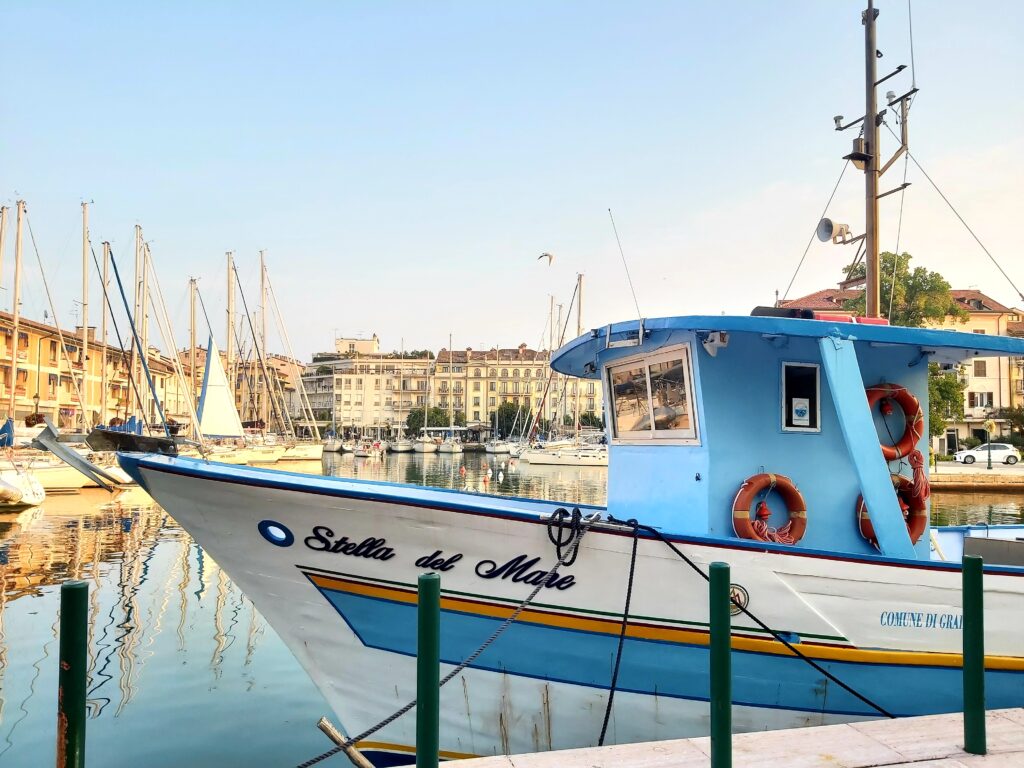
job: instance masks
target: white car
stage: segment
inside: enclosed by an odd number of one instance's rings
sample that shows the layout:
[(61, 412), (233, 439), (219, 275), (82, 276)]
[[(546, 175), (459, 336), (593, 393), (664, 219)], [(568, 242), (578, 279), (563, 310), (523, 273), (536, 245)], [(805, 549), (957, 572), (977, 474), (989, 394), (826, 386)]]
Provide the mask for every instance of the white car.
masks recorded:
[(959, 451), (954, 455), (954, 459), (965, 464), (972, 464), (978, 461), (988, 461), (989, 447), (991, 447), (991, 457), (993, 463), (1004, 463), (1010, 465), (1016, 464), (1021, 459), (1021, 454), (1013, 445), (994, 443), (990, 445), (984, 444), (972, 449)]

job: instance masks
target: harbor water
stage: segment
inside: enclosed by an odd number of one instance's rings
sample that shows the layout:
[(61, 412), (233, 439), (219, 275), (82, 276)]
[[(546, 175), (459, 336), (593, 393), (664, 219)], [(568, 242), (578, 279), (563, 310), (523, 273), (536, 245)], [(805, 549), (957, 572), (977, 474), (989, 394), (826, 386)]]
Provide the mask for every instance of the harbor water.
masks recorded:
[[(49, 498), (43, 506), (0, 518), (0, 768), (54, 765), (59, 584), (69, 578), (85, 579), (90, 585), (90, 618), (87, 763), (107, 768), (181, 766), (293, 766), (331, 746), (313, 724), (328, 708), (297, 662), (232, 582), (175, 521), (138, 489), (112, 498), (97, 489)], [(276, 468), (390, 482), (424, 484), (477, 492), (559, 500), (568, 503), (604, 504), (607, 468), (538, 467), (499, 456), (472, 453), (460, 455), (397, 454), (376, 460), (326, 453), (324, 461)], [(937, 523), (1007, 523), (1024, 521), (1024, 495), (944, 493), (933, 496), (933, 516)], [(345, 757), (334, 757), (326, 765), (346, 765)]]

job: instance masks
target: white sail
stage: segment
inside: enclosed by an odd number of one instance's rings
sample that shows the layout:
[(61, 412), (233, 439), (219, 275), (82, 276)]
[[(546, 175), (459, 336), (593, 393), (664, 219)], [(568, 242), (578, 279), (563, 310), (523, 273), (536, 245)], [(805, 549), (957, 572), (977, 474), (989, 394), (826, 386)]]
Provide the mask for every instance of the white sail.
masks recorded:
[(209, 340), (202, 388), (197, 411), (200, 431), (205, 438), (243, 437), (243, 428), (234, 403), (234, 399), (221, 363), (219, 351), (211, 335)]

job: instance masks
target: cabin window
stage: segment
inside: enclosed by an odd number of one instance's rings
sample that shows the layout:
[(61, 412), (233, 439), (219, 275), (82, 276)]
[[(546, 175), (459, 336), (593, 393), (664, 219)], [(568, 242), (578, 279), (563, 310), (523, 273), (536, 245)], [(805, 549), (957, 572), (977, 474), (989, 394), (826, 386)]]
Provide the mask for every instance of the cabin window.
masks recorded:
[(820, 431), (820, 381), (818, 364), (785, 362), (782, 365), (782, 431), (806, 431), (816, 432)]
[(672, 438), (695, 441), (697, 436), (693, 407), (691, 366), (688, 346), (652, 357), (615, 366), (609, 368), (609, 381), (612, 406), (614, 438), (627, 440)]

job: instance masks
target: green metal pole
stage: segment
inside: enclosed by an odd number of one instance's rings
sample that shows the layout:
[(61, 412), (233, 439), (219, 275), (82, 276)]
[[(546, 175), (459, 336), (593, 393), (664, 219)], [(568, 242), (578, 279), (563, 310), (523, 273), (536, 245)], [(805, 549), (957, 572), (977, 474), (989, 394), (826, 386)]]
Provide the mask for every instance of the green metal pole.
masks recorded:
[(980, 556), (964, 555), (962, 565), (963, 599), (963, 682), (965, 751), (972, 754), (987, 754), (986, 733), (984, 624), (983, 589), (983, 561)]
[(88, 583), (83, 581), (68, 581), (61, 585), (59, 657), (59, 672), (56, 768), (84, 768), (86, 728), (86, 690), (88, 630)]
[(437, 768), (439, 761), (439, 689), (440, 667), (440, 576), (436, 573), (421, 574), (418, 580), (417, 647), (416, 768)]
[(710, 677), (711, 755), (711, 768), (732, 768), (731, 671), (731, 626), (730, 567), (727, 563), (715, 562), (710, 565), (709, 604), (710, 628)]

